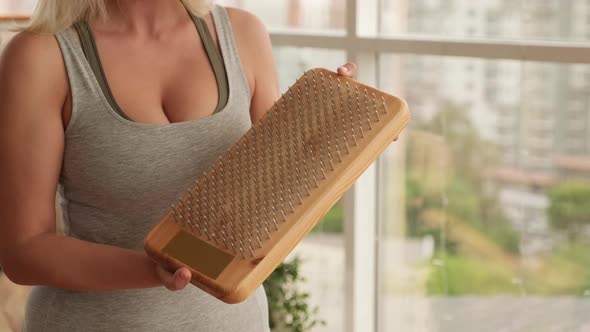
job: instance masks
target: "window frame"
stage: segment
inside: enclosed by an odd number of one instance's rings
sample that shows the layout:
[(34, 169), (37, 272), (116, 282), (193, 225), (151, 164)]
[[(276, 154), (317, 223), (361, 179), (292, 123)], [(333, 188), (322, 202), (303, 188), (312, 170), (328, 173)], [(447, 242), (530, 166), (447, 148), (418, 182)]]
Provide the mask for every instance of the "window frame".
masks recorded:
[[(378, 57), (381, 53), (427, 55), (481, 59), (510, 60), (517, 60), (529, 62), (546, 62), (568, 64), (590, 64), (590, 42), (529, 40), (514, 40), (498, 38), (455, 38), (421, 35), (378, 36), (378, 31), (380, 24), (380, 0), (364, 0), (361, 6), (360, 0), (346, 0), (346, 32), (335, 32), (275, 29), (270, 30), (271, 39), (274, 47), (292, 47), (345, 50), (348, 61), (359, 64), (359, 80), (375, 86), (378, 82), (379, 64)], [(379, 214), (378, 208), (380, 191), (379, 184), (379, 162), (376, 162), (353, 186), (343, 199), (345, 230), (345, 247), (346, 277), (344, 324), (346, 332), (380, 331), (379, 289), (380, 285), (378, 240)], [(366, 292), (367, 286), (371, 290)]]
[[(348, 61), (357, 63), (361, 69), (359, 73), (359, 80), (371, 85), (376, 85), (378, 81), (379, 66), (378, 55), (383, 53), (445, 56), (481, 59), (514, 60), (533, 62), (546, 62), (570, 64), (590, 64), (590, 42), (585, 42), (464, 38), (418, 35), (378, 36), (378, 29), (380, 25), (380, 0), (364, 0), (361, 6), (360, 0), (346, 0), (346, 28), (344, 32), (334, 32), (276, 29), (270, 29), (271, 40), (274, 47), (293, 47), (344, 50)], [(369, 168), (353, 186), (343, 199), (345, 227), (345, 253), (346, 257), (345, 296), (346, 301), (343, 319), (346, 332), (356, 332), (377, 331), (379, 318), (378, 290), (379, 286), (378, 260), (379, 190), (379, 162)], [(0, 30), (7, 30), (15, 27), (15, 23), (25, 23), (29, 18), (25, 16), (0, 16)]]

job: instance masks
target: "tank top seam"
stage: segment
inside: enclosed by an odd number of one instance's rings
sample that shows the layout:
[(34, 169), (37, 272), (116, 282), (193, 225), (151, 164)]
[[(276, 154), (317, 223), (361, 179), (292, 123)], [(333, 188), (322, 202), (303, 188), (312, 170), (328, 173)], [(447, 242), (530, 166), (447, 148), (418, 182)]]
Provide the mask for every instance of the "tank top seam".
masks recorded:
[[(82, 47), (76, 29), (72, 27), (61, 33), (69, 33), (73, 35), (72, 39), (62, 35), (62, 38), (66, 39), (66, 43), (71, 44), (71, 53), (68, 54), (72, 59), (71, 63), (73, 67), (76, 60), (79, 60), (81, 67), (80, 69), (87, 73), (91, 73), (87, 77), (83, 74), (79, 74), (78, 78), (84, 81), (97, 91), (90, 96), (97, 99), (95, 102), (100, 103), (100, 109), (95, 109), (97, 112), (102, 111), (111, 114), (115, 111), (110, 108), (110, 105), (106, 99), (89, 63), (83, 53)], [(81, 116), (82, 110), (80, 110), (80, 101), (78, 100), (80, 87), (72, 87), (73, 77), (68, 76), (71, 88), (72, 100), (72, 112), (70, 120), (67, 127), (64, 132), (66, 138), (70, 137), (71, 133), (75, 129), (75, 125)], [(76, 54), (76, 51), (78, 51), (83, 54)], [(99, 105), (93, 104), (94, 107)]]
[(199, 35), (203, 46), (208, 57), (209, 62), (216, 78), (218, 90), (218, 104), (213, 113), (214, 114), (222, 110), (225, 106), (229, 98), (229, 86), (227, 70), (225, 62), (222, 56), (218, 50), (215, 41), (212, 37), (211, 33), (204, 19), (200, 18), (189, 12)]
[(108, 82), (97, 47), (93, 32), (88, 23), (84, 21), (81, 21), (74, 24), (75, 29), (78, 33), (80, 38), (80, 44), (85, 54), (85, 58), (92, 70), (92, 74), (97, 82), (103, 95), (105, 95), (110, 107), (121, 116), (131, 121), (131, 120), (121, 108), (117, 102)]
[(45, 312), (44, 322), (44, 326), (48, 326), (48, 324), (50, 320), (50, 314), (51, 310), (48, 308), (55, 308), (55, 307), (57, 300), (57, 292), (52, 292), (52, 294), (50, 304), (46, 309)]
[[(212, 9), (212, 13), (217, 34), (219, 40), (219, 32), (222, 31), (227, 34), (223, 40), (225, 43), (229, 53), (233, 54), (235, 58), (233, 62), (233, 69), (237, 70), (242, 84), (246, 92), (248, 101), (251, 101), (252, 90), (251, 92), (249, 84), (237, 45), (233, 31), (233, 27), (230, 19), (225, 7), (218, 4), (215, 4)], [(232, 60), (228, 54), (226, 59), (226, 54), (222, 52), (223, 60)], [(218, 27), (217, 23), (220, 24), (224, 21), (224, 27)], [(228, 71), (228, 77), (229, 75), (229, 69)]]
[[(60, 194), (60, 201), (61, 215), (63, 226), (63, 231), (65, 236), (70, 236), (71, 232), (70, 215), (70, 200), (67, 193), (67, 187), (60, 178), (61, 193)], [(61, 202), (63, 199), (63, 203)]]
[(68, 29), (54, 35), (60, 48), (62, 54), (61, 55), (64, 62), (66, 72), (72, 101), (72, 107), (69, 121), (67, 125), (64, 129), (64, 135), (67, 137), (80, 118), (78, 109), (80, 105), (80, 87), (74, 82), (76, 73), (72, 72), (75, 68), (75, 60), (77, 56), (74, 54), (76, 45), (68, 38), (63, 34), (70, 33), (75, 33)]

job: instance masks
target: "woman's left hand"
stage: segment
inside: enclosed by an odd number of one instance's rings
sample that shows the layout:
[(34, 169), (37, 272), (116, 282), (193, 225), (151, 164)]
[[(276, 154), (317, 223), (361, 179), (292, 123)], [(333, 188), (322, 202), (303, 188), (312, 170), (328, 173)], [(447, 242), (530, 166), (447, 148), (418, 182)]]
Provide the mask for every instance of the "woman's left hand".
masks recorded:
[[(338, 67), (337, 71), (338, 75), (348, 77), (355, 79), (356, 79), (357, 75), (357, 70), (358, 66), (354, 63), (348, 63), (344, 65), (339, 67)], [(399, 137), (396, 137), (393, 141), (397, 141)]]
[(353, 63), (348, 63), (342, 66), (341, 66), (337, 69), (337, 73), (342, 76), (354, 78), (356, 78), (357, 74), (357, 65)]

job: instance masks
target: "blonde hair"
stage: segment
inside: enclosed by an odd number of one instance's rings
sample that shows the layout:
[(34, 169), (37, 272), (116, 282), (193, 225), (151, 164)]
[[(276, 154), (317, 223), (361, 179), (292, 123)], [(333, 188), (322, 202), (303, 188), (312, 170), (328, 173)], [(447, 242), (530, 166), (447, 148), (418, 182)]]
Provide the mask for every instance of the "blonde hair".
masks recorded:
[[(66, 29), (79, 20), (85, 20), (89, 21), (96, 18), (107, 18), (106, 0), (39, 0), (37, 7), (29, 25), (26, 29), (32, 31), (54, 33)], [(210, 10), (210, 0), (179, 0), (183, 2), (192, 13), (198, 16), (203, 16)]]

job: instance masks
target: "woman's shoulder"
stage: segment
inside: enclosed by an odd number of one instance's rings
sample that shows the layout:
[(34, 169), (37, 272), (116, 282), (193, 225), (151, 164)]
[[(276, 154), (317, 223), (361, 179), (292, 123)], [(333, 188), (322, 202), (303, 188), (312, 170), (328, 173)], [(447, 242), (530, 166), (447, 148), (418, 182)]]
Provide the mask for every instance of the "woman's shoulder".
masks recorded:
[(263, 113), (270, 108), (279, 95), (277, 73), (270, 36), (266, 27), (262, 20), (255, 15), (247, 11), (235, 8), (226, 8), (232, 27), (240, 54), (241, 60), (250, 84), (250, 89), (253, 93), (251, 105), (252, 118), (260, 118)]
[(23, 31), (16, 34), (7, 44), (2, 53), (0, 64), (0, 70), (5, 74), (10, 74), (14, 73), (19, 74), (26, 74), (31, 78), (42, 79), (52, 81), (50, 78), (62, 74), (65, 69), (63, 65), (60, 48), (54, 35), (49, 33), (39, 33), (27, 31)]
[(58, 43), (53, 34), (22, 31), (15, 35), (7, 44), (3, 50), (0, 59), (0, 84), (1, 88), (0, 95), (5, 98), (26, 98), (26, 96), (50, 96), (50, 99), (63, 102), (67, 96), (68, 89), (67, 74)]
[(53, 34), (47, 33), (41, 33), (26, 31), (22, 31), (18, 33), (11, 39), (3, 50), (2, 55), (3, 61), (17, 62), (14, 64), (29, 65), (43, 65), (60, 57), (60, 53), (59, 46)]
[(231, 7), (224, 7), (230, 20), (234, 34), (242, 35), (249, 38), (251, 42), (263, 41), (268, 38), (268, 32), (265, 25), (259, 17), (252, 13), (242, 9)]

